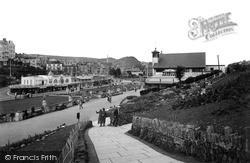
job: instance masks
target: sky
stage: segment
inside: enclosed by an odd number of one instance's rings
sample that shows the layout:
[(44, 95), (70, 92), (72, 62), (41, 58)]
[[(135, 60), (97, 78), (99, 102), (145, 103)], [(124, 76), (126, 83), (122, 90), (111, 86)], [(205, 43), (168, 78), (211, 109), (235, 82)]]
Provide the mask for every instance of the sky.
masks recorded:
[[(249, 48), (250, 26), (249, 16), (250, 12), (247, 0), (235, 1), (237, 0), (222, 0), (218, 1), (214, 0), (205, 1), (197, 0), (127, 0), (42, 0), (0, 0), (1, 8), (0, 35), (0, 39), (5, 38), (13, 41), (16, 46), (16, 53), (71, 56), (101, 58), (112, 57), (118, 59), (127, 56), (135, 56), (138, 60), (148, 62), (152, 61), (152, 52), (156, 46), (156, 49), (165, 53), (206, 52), (206, 64), (217, 64), (217, 55), (220, 55), (220, 64), (227, 64), (244, 60), (250, 60)], [(205, 37), (193, 40), (188, 37), (188, 33), (191, 29), (188, 24), (190, 19), (200, 17), (207, 19), (230, 11), (230, 20), (237, 24), (234, 28), (234, 32), (226, 35), (222, 35), (212, 40), (206, 41)]]

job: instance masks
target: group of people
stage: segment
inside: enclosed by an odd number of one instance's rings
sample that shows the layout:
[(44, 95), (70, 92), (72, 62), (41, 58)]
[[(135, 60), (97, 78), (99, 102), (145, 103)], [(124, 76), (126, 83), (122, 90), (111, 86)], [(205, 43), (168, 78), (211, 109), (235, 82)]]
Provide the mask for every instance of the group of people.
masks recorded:
[(99, 114), (98, 119), (98, 124), (100, 124), (100, 127), (105, 126), (106, 119), (107, 115), (107, 111), (106, 113), (105, 108), (103, 108), (98, 111), (99, 112), (96, 111), (97, 114)]
[(119, 116), (119, 112), (118, 108), (114, 106), (114, 108), (113, 112), (107, 113), (105, 110), (105, 108), (100, 109), (98, 112), (96, 111), (97, 114), (99, 114), (98, 119), (98, 124), (101, 126), (99, 127), (105, 126), (106, 118), (106, 117), (110, 117), (110, 125), (113, 126), (118, 126)]

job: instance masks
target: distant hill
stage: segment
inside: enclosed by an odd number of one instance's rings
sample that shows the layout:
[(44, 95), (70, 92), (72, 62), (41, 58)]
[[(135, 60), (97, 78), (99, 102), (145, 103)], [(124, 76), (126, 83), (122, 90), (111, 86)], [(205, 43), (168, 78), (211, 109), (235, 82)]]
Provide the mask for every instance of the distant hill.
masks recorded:
[[(138, 61), (135, 57), (131, 56), (126, 56), (128, 57), (125, 57), (118, 59), (113, 58), (109, 57), (108, 60), (109, 63), (112, 63), (113, 66), (116, 66), (122, 68), (133, 68), (131, 67), (137, 68), (137, 67), (141, 69), (142, 65), (140, 61)], [(107, 62), (107, 58), (102, 58), (100, 59), (96, 58), (80, 57), (62, 56), (45, 55), (37, 54), (30, 54), (27, 56), (34, 57), (45, 57), (52, 58), (56, 59), (60, 61), (61, 60), (66, 60), (64, 59), (70, 60), (74, 60), (76, 62), (103, 62), (101, 63)], [(27, 57), (26, 53), (25, 56)]]
[(141, 68), (141, 66), (142, 66), (140, 61), (138, 61), (135, 57), (131, 56), (127, 57), (125, 57), (118, 59), (113, 62), (113, 65), (125, 68), (132, 68), (130, 67), (138, 68), (136, 67)]
[(64, 56), (59, 56), (47, 55), (33, 54), (29, 54), (30, 56), (35, 57), (39, 57), (43, 56), (45, 57), (52, 58), (56, 59), (60, 61), (61, 60), (66, 60), (64, 59), (70, 60), (74, 60), (76, 62), (98, 62), (99, 59), (95, 58), (82, 57), (78, 57)]
[[(109, 57), (108, 60), (108, 62), (112, 63), (117, 59)], [(98, 59), (99, 62), (107, 62), (107, 58), (101, 58), (103, 59)]]

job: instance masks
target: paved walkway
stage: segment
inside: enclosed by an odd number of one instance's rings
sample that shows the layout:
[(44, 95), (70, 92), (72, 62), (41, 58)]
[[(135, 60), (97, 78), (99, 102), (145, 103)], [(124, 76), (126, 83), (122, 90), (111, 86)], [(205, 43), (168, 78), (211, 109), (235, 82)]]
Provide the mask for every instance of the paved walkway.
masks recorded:
[(4, 146), (9, 142), (11, 143), (26, 138), (30, 135), (32, 136), (43, 132), (46, 130), (54, 130), (58, 126), (64, 123), (68, 126), (77, 122), (76, 115), (79, 111), (81, 115), (80, 120), (90, 119), (94, 121), (97, 120), (98, 115), (95, 113), (102, 108), (109, 108), (114, 105), (119, 105), (120, 101), (127, 96), (135, 95), (139, 96), (139, 91), (135, 92), (136, 91), (128, 91), (121, 95), (113, 96), (112, 103), (109, 103), (106, 98), (103, 98), (92, 100), (86, 103), (84, 103), (83, 107), (84, 109), (79, 110), (79, 106), (75, 106), (67, 109), (46, 114), (25, 120), (17, 122), (0, 123), (0, 146)]
[[(99, 159), (100, 163), (181, 163), (181, 161), (176, 160), (170, 157), (164, 155), (158, 152), (141, 142), (125, 134), (129, 130), (131, 129), (131, 124), (121, 126), (117, 127), (107, 126), (103, 127), (99, 127), (95, 121), (93, 124), (95, 126), (89, 130), (89, 136), (94, 145), (97, 155)], [(109, 121), (107, 117), (107, 124), (109, 124)]]

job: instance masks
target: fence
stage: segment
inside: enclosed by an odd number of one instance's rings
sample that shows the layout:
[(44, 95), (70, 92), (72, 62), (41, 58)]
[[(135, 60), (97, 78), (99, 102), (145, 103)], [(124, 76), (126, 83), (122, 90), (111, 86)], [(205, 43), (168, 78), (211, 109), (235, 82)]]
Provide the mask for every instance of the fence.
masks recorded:
[(92, 126), (92, 121), (87, 121), (83, 122), (78, 122), (75, 126), (70, 133), (69, 137), (66, 142), (65, 146), (62, 148), (62, 152), (57, 161), (57, 163), (69, 163), (73, 162), (74, 159), (75, 149), (77, 145), (79, 133), (80, 130), (84, 130), (91, 126)]

